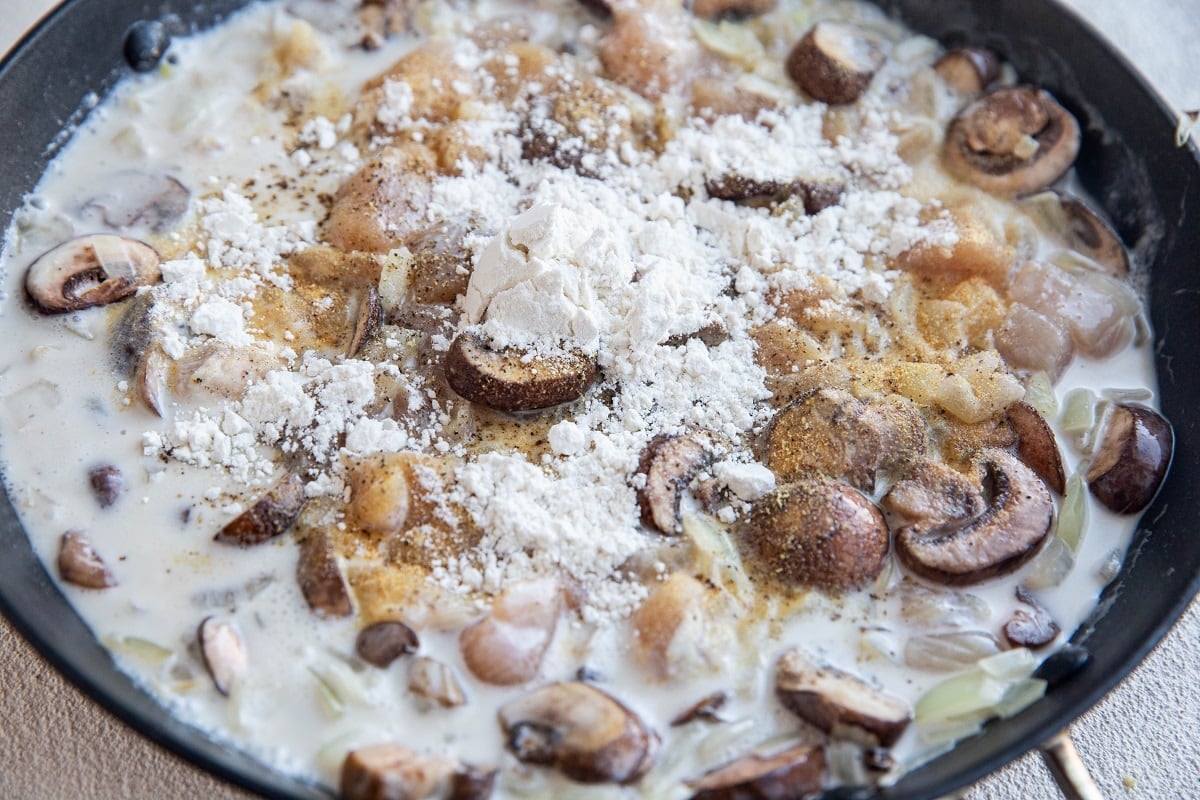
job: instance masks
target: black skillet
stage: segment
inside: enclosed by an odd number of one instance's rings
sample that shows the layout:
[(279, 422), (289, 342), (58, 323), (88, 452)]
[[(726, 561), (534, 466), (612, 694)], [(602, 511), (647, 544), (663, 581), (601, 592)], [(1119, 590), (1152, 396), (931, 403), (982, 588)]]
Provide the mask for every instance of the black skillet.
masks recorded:
[[(1166, 486), (1145, 515), (1121, 574), (1105, 593), (1100, 612), (1075, 637), (1093, 656), (1087, 666), (1054, 688), (1045, 699), (1010, 720), (999, 722), (877, 795), (888, 800), (935, 798), (969, 784), (1048, 740), (1096, 702), (1138, 664), (1178, 618), (1200, 586), (1200, 538), (1195, 534), (1200, 484), (1200, 368), (1196, 344), (1200, 339), (1200, 278), (1195, 274), (1200, 251), (1200, 155), (1194, 147), (1175, 145), (1176, 118), (1131, 67), (1082, 20), (1049, 0), (878, 0), (913, 27), (951, 45), (967, 43), (990, 45), (1016, 66), (1023, 79), (1046, 87), (1080, 119), (1085, 136), (1077, 170), (1084, 185), (1101, 203), (1151, 276), (1149, 292), (1163, 410), (1176, 429), (1176, 457)], [(128, 69), (121, 55), (125, 31), (138, 19), (162, 19), (176, 32), (206, 27), (244, 3), (240, 0), (133, 2), (126, 0), (70, 0), (29, 34), (0, 66), (0, 228), (6, 227), (22, 196), (31, 189), (55, 150), (61, 128), (72, 121), (89, 91), (103, 96)], [(270, 798), (329, 798), (326, 792), (281, 775), (177, 721), (114, 668), (108, 656), (60, 594), (33, 553), (9, 502), (0, 500), (0, 609), (50, 662), (97, 701), (145, 735), (208, 770)]]

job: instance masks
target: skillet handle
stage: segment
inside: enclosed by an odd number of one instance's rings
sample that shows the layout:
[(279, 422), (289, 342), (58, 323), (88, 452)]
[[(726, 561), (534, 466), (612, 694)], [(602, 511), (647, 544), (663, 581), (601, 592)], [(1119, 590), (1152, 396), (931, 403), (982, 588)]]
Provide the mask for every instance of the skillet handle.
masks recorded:
[(1066, 800), (1105, 800), (1089, 774), (1071, 739), (1069, 730), (1063, 730), (1038, 747), (1042, 757), (1049, 771)]

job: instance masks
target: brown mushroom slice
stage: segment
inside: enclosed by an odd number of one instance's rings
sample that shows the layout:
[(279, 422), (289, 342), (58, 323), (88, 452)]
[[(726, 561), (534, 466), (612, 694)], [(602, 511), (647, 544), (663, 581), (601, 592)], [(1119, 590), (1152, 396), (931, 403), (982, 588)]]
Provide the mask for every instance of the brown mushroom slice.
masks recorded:
[(304, 490), (304, 480), (296, 473), (288, 472), (281, 480), (250, 507), (224, 526), (214, 537), (215, 541), (245, 547), (260, 544), (284, 533), (293, 525), (307, 501)]
[(907, 567), (926, 579), (948, 585), (969, 585), (1013, 571), (1033, 556), (1050, 531), (1054, 508), (1050, 492), (1039, 477), (1013, 455), (1003, 450), (988, 448), (983, 451), (978, 462), (983, 474), (983, 486), (987, 506), (983, 513), (968, 519), (949, 519), (937, 524), (910, 525), (897, 530), (895, 537), (896, 552)]
[(608, 694), (584, 682), (563, 682), (550, 684), (507, 703), (499, 710), (499, 720), (509, 749), (521, 762), (555, 767), (571, 779), (583, 783), (610, 783), (625, 784), (637, 780), (653, 766), (659, 739), (636, 714)]
[(322, 617), (345, 617), (353, 614), (353, 606), (348, 585), (339, 565), (334, 541), (331, 534), (324, 530), (310, 530), (300, 544), (297, 571), (297, 580), (303, 596), (311, 611)]
[(1067, 229), (1067, 240), (1073, 250), (1086, 256), (1101, 266), (1114, 277), (1123, 278), (1128, 274), (1130, 267), (1129, 255), (1118, 234), (1100, 215), (1078, 199), (1060, 196), (1060, 204), (1066, 216)]
[(347, 754), (342, 766), (339, 783), (340, 796), (345, 800), (484, 800), (491, 796), (496, 772), (482, 770), (444, 756), (422, 755), (396, 744), (372, 745), (354, 750)]
[(896, 483), (881, 500), (882, 507), (905, 527), (931, 528), (943, 525), (950, 521), (965, 521), (977, 517), (986, 510), (986, 504), (979, 487), (966, 476), (939, 461), (924, 459), (914, 465), (904, 478)]
[(355, 317), (355, 322), (350, 341), (346, 350), (346, 358), (353, 358), (357, 355), (363, 344), (378, 328), (383, 318), (383, 309), (379, 293), (374, 286), (368, 286), (358, 300), (358, 305)]
[(248, 655), (240, 633), (232, 622), (220, 620), (214, 617), (207, 617), (201, 623), (198, 629), (197, 638), (204, 665), (211, 677), (217, 690), (223, 695), (228, 696), (235, 682), (248, 669)]
[(157, 344), (145, 351), (134, 375), (137, 395), (146, 407), (156, 415), (163, 418), (167, 403), (170, 360)]
[(705, 696), (672, 718), (671, 723), (672, 727), (682, 726), (698, 720), (717, 723), (724, 721), (717, 712), (729, 701), (729, 693), (722, 691), (718, 691)]
[(781, 656), (776, 668), (775, 683), (776, 694), (786, 708), (834, 738), (854, 741), (869, 747), (878, 746), (889, 747), (896, 742), (912, 720), (912, 710), (908, 703), (874, 688), (857, 677), (831, 667), (820, 666), (799, 648), (792, 648)]
[(718, 631), (714, 624), (711, 603), (715, 590), (690, 575), (682, 572), (675, 572), (657, 586), (629, 618), (635, 636), (632, 648), (633, 658), (657, 679), (666, 679), (695, 665), (712, 663), (714, 642), (710, 637)]
[(356, 639), (355, 651), (362, 659), (375, 666), (384, 669), (401, 656), (415, 653), (419, 646), (419, 639), (415, 631), (403, 622), (396, 620), (383, 620), (372, 624), (361, 630)]
[(409, 691), (444, 708), (452, 708), (466, 704), (466, 695), (458, 678), (449, 666), (432, 658), (419, 655), (410, 662), (407, 678), (407, 684)]
[(1017, 456), (1038, 475), (1050, 489), (1061, 496), (1065, 493), (1066, 478), (1061, 455), (1053, 430), (1036, 408), (1024, 401), (1019, 401), (1009, 408), (1007, 416), (1018, 438)]
[(823, 748), (800, 743), (770, 755), (751, 754), (712, 770), (697, 779), (685, 783), (693, 793), (691, 800), (790, 800), (812, 796), (821, 790), (826, 769), (826, 756)]
[(769, 12), (777, 6), (777, 0), (690, 0), (690, 10), (694, 15), (705, 19), (720, 20), (742, 20)]
[(757, 208), (773, 206), (798, 196), (801, 200), (806, 213), (812, 215), (841, 202), (844, 192), (844, 184), (834, 181), (796, 179), (798, 180), (754, 179), (730, 173), (706, 181), (706, 189), (710, 197), (727, 200), (744, 205)]
[(104, 223), (113, 228), (145, 227), (154, 232), (161, 233), (175, 226), (187, 211), (191, 193), (179, 180), (169, 175), (129, 170), (117, 173), (106, 180), (110, 187), (108, 191), (87, 201), (84, 208), (98, 211)]
[(144, 242), (108, 234), (92, 234), (71, 239), (44, 253), (30, 265), (25, 277), (25, 290), (39, 311), (49, 314), (72, 312), (121, 300), (133, 294), (139, 287), (152, 285), (161, 279), (160, 258), (156, 250)]
[(842, 389), (822, 388), (803, 395), (775, 415), (768, 431), (766, 465), (783, 481), (793, 480), (815, 472), (829, 478), (844, 480), (859, 489), (871, 491), (879, 470), (896, 470), (922, 453), (925, 446), (925, 426), (916, 410), (898, 403), (864, 403)]
[(1002, 628), (1005, 638), (1011, 646), (1037, 649), (1048, 645), (1056, 639), (1061, 630), (1048, 611), (1023, 587), (1019, 586), (1016, 591), (1018, 600), (1029, 606), (1031, 610), (1018, 609)]
[(123, 476), (119, 468), (110, 464), (103, 464), (90, 469), (88, 475), (90, 486), (101, 508), (110, 508), (125, 490)]
[(510, 584), (495, 598), (490, 615), (462, 630), (459, 641), (461, 654), (468, 669), (480, 680), (495, 685), (506, 686), (524, 683), (537, 676), (544, 655), (552, 640), (564, 601), (561, 587), (555, 578), (542, 578)]
[(660, 435), (651, 440), (643, 451), (636, 473), (645, 477), (645, 484), (636, 491), (642, 524), (668, 535), (676, 535), (682, 531), (680, 507), (683, 494), (699, 472), (712, 464), (715, 457), (709, 437), (703, 431), (684, 435)]
[(889, 541), (888, 529), (881, 513), (867, 498), (853, 488), (841, 484), (807, 481), (785, 487), (756, 501), (742, 534), (758, 557), (760, 571), (788, 586), (813, 587), (828, 591), (839, 592), (861, 587), (876, 577), (882, 569), (888, 553)]
[(940, 57), (934, 65), (934, 70), (950, 86), (964, 94), (980, 94), (999, 77), (1000, 61), (996, 53), (986, 48), (965, 47), (951, 50)]
[(597, 376), (597, 363), (595, 358), (576, 351), (567, 351), (551, 356), (540, 356), (518, 348), (507, 348), (497, 351), (488, 347), (478, 335), (467, 333), (456, 337), (445, 357), (444, 366), (447, 382), (458, 394), (469, 400), (498, 410), (510, 412), (541, 409), (572, 401), (582, 396)]
[(72, 530), (63, 534), (57, 561), (59, 574), (62, 580), (80, 587), (94, 589), (102, 589), (116, 586), (117, 582), (106, 563), (96, 551), (88, 538), (81, 532)]
[(1074, 163), (1081, 142), (1078, 121), (1046, 92), (1031, 86), (1015, 86), (994, 90), (967, 106), (950, 122), (943, 153), (946, 167), (956, 177), (998, 195), (1022, 195), (1042, 189), (1059, 179)]
[(1113, 407), (1086, 477), (1091, 493), (1107, 508), (1119, 514), (1135, 514), (1147, 507), (1159, 490), (1172, 460), (1174, 437), (1170, 423), (1156, 412), (1144, 407), (1130, 404), (1118, 404)]
[(886, 59), (881, 40), (869, 31), (851, 24), (824, 20), (813, 26), (793, 48), (786, 61), (786, 71), (800, 88), (817, 100), (833, 105), (853, 103), (867, 88), (874, 75), (883, 65)]
[(347, 506), (347, 520), (370, 533), (384, 535), (399, 533), (405, 527), (413, 502), (413, 488), (409, 482), (410, 457), (402, 452), (371, 457), (354, 466), (350, 473), (351, 498)]

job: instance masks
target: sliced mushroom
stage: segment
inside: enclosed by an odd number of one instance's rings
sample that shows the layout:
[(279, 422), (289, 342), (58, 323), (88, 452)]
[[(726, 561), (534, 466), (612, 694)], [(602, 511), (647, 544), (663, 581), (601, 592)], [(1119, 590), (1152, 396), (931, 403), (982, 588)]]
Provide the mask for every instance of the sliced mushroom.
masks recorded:
[(944, 158), (948, 170), (958, 178), (1000, 195), (1019, 195), (1037, 191), (1058, 180), (1074, 163), (1080, 144), (1080, 131), (1077, 121), (1048, 92), (1029, 86), (1017, 86), (997, 89), (985, 95), (962, 110), (950, 124), (945, 141)]
[(1003, 450), (987, 448), (978, 459), (987, 507), (981, 514), (967, 519), (927, 520), (899, 528), (895, 534), (896, 551), (906, 566), (926, 579), (949, 585), (973, 584), (1014, 570), (1031, 558), (1048, 535), (1053, 517), (1053, 502), (1048, 489), (1038, 476), (1014, 456)]
[(934, 528), (950, 522), (964, 522), (979, 516), (986, 510), (986, 503), (979, 487), (966, 476), (939, 461), (924, 459), (915, 464), (905, 475), (903, 479), (895, 484), (881, 500), (882, 507), (905, 527)]
[(71, 239), (44, 253), (30, 265), (25, 278), (25, 287), (28, 295), (39, 311), (49, 314), (72, 312), (121, 300), (136, 292), (139, 287), (151, 285), (161, 279), (160, 258), (156, 250), (144, 242), (107, 234), (92, 234)]
[(444, 708), (458, 707), (466, 704), (466, 696), (460, 682), (452, 669), (444, 663), (425, 656), (418, 656), (410, 662), (406, 684), (411, 692)]
[(214, 537), (215, 541), (245, 547), (260, 544), (284, 533), (293, 525), (307, 501), (304, 490), (304, 481), (296, 473), (288, 472), (282, 479), (249, 508), (244, 511), (223, 527)]
[(422, 755), (395, 744), (378, 744), (354, 750), (347, 754), (341, 769), (339, 788), (342, 800), (485, 800), (492, 795), (496, 771), (485, 771), (443, 756)]
[(498, 714), (509, 750), (522, 762), (556, 767), (571, 779), (584, 783), (630, 783), (645, 774), (653, 765), (658, 743), (658, 736), (646, 726), (639, 717), (610, 695), (586, 683), (566, 682), (547, 685), (504, 705)]
[(880, 573), (888, 553), (889, 539), (887, 526), (879, 510), (863, 495), (849, 486), (824, 482), (806, 481), (785, 487), (760, 499), (753, 505), (748, 522), (743, 527), (743, 534), (752, 549), (757, 553), (762, 572), (788, 586), (812, 587), (837, 592), (861, 587)]
[(683, 494), (699, 472), (712, 464), (715, 456), (710, 438), (703, 431), (682, 435), (660, 435), (651, 440), (643, 451), (636, 473), (645, 477), (645, 483), (637, 492), (642, 524), (668, 535), (677, 535), (682, 529), (680, 506)]
[(571, 401), (581, 397), (597, 376), (597, 363), (594, 357), (570, 350), (554, 356), (540, 356), (514, 347), (497, 351), (489, 348), (478, 335), (462, 334), (455, 339), (445, 357), (444, 367), (447, 381), (458, 394), (471, 401), (499, 410), (508, 412), (541, 409)]
[(1117, 404), (1111, 411), (1101, 440), (1086, 476), (1092, 494), (1106, 507), (1119, 514), (1134, 514), (1147, 507), (1157, 493), (1170, 465), (1173, 453), (1174, 435), (1170, 423), (1159, 414), (1145, 407), (1128, 404)]
[(78, 531), (67, 531), (62, 537), (57, 563), (60, 577), (67, 582), (84, 588), (101, 589), (116, 586), (117, 582), (107, 565), (84, 534)]
[(1028, 606), (1031, 610), (1018, 609), (1003, 627), (1004, 638), (1014, 647), (1027, 647), (1033, 649), (1044, 647), (1056, 639), (1061, 629), (1047, 610), (1024, 587), (1018, 587), (1016, 591), (1018, 600)]
[(776, 694), (785, 707), (834, 738), (855, 741), (869, 747), (878, 746), (889, 747), (897, 741), (912, 720), (912, 709), (905, 701), (882, 692), (856, 677), (835, 668), (820, 666), (799, 648), (792, 648), (782, 655), (776, 667), (775, 680)]
[(724, 721), (717, 712), (729, 701), (729, 695), (723, 690), (707, 695), (678, 714), (671, 721), (671, 727), (682, 726), (698, 720), (716, 723)]
[(88, 476), (90, 485), (99, 505), (103, 508), (111, 507), (125, 490), (124, 480), (120, 469), (110, 464), (97, 465), (89, 471)]
[(208, 616), (199, 625), (197, 637), (203, 662), (212, 679), (217, 690), (223, 695), (228, 696), (235, 681), (248, 669), (248, 656), (242, 637), (233, 623)]
[(685, 783), (693, 792), (691, 800), (789, 800), (810, 797), (821, 790), (826, 769), (826, 756), (823, 748), (801, 743), (792, 746), (771, 755), (750, 754), (709, 772), (699, 778)]
[(327, 530), (310, 530), (300, 544), (297, 571), (297, 580), (303, 596), (312, 611), (321, 617), (346, 617), (354, 613), (349, 588), (339, 565), (333, 536)]
[(117, 173), (105, 180), (109, 187), (107, 191), (87, 201), (84, 208), (98, 211), (104, 224), (114, 228), (123, 229), (138, 226), (160, 233), (173, 228), (187, 212), (191, 193), (178, 179), (168, 175), (129, 170)]
[(690, 9), (695, 16), (707, 19), (720, 20), (742, 20), (769, 12), (777, 6), (777, 0), (690, 0)]
[(1008, 419), (1015, 431), (1018, 438), (1017, 454), (1019, 458), (1039, 476), (1050, 489), (1061, 496), (1065, 491), (1066, 478), (1060, 453), (1053, 430), (1036, 408), (1024, 401), (1019, 401), (1008, 409)]
[(774, 206), (793, 197), (799, 197), (807, 214), (816, 214), (828, 207), (839, 204), (844, 193), (844, 185), (835, 181), (809, 180), (799, 179), (795, 180), (753, 179), (734, 174), (726, 174), (718, 178), (709, 179), (706, 183), (706, 189), (710, 197), (727, 200), (755, 208)]
[(840, 105), (854, 102), (866, 90), (874, 75), (883, 65), (886, 59), (881, 41), (873, 33), (852, 24), (829, 21), (824, 21), (814, 25), (793, 48), (786, 61), (786, 72), (804, 91), (816, 99), (831, 105)]
[(1000, 61), (996, 53), (986, 48), (964, 47), (948, 51), (935, 62), (934, 69), (948, 85), (965, 94), (980, 94), (999, 77)]
[(923, 453), (925, 445), (925, 427), (918, 413), (908, 406), (897, 403), (864, 403), (842, 389), (822, 388), (803, 395), (776, 414), (768, 431), (766, 465), (783, 481), (793, 480), (815, 472), (824, 477), (845, 481), (864, 491), (872, 491), (879, 471), (894, 471)]
[(1076, 198), (1060, 197), (1061, 206), (1066, 216), (1067, 226), (1067, 240), (1073, 250), (1086, 256), (1101, 266), (1114, 277), (1123, 278), (1128, 274), (1130, 267), (1129, 255), (1118, 234), (1100, 215)]
[(460, 636), (460, 651), (469, 670), (479, 679), (490, 684), (505, 686), (524, 683), (537, 676), (544, 655), (552, 640), (563, 605), (563, 593), (558, 581), (552, 578), (542, 578), (515, 583), (507, 587), (495, 598), (490, 615), (463, 630)]
[(385, 620), (372, 624), (361, 630), (356, 639), (355, 652), (364, 660), (381, 669), (386, 668), (399, 657), (415, 653), (419, 647), (419, 639), (415, 631), (407, 625), (397, 620)]
[(353, 332), (345, 354), (347, 358), (354, 358), (366, 340), (377, 330), (383, 319), (383, 309), (379, 293), (374, 286), (368, 286), (359, 299)]

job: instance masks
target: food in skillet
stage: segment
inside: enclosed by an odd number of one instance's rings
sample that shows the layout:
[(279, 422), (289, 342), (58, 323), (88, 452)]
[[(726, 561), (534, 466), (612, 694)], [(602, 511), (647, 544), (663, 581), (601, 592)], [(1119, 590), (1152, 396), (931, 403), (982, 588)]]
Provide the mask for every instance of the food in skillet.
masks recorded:
[(628, 796), (658, 797), (805, 796), (831, 786), (886, 783), (997, 717), (1017, 713), (1046, 690), (1037, 665), (1067, 639), (1118, 566), (1136, 514), (1150, 503), (1170, 463), (1171, 427), (1156, 413), (1147, 329), (1124, 245), (1070, 181), (1080, 129), (1068, 110), (983, 50), (946, 51), (858, 4), (625, 3), (300, 4), (255, 6), (216, 32), (179, 43), (101, 106), (22, 210), (9, 233), (5, 453), (10, 490), (36, 545), (120, 662), (182, 716), (284, 769), (337, 786), (345, 797)]

